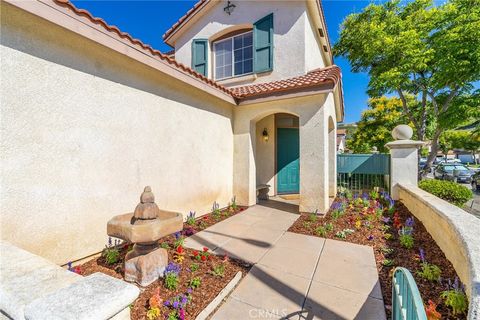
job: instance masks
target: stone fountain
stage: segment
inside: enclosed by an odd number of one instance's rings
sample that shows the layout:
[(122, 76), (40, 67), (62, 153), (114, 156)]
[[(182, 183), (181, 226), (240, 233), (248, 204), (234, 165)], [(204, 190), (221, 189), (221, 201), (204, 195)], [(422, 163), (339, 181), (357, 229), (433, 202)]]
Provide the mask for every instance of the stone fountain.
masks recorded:
[(107, 224), (107, 235), (122, 239), (128, 242), (134, 243), (133, 250), (127, 253), (125, 260), (125, 281), (134, 282), (142, 286), (147, 286), (162, 276), (168, 263), (168, 255), (166, 250), (159, 247), (158, 240), (163, 237), (182, 230), (183, 226), (183, 217), (181, 213), (172, 212), (160, 210), (156, 204), (151, 188), (147, 185), (141, 195), (140, 202), (133, 213), (129, 213), (113, 217)]

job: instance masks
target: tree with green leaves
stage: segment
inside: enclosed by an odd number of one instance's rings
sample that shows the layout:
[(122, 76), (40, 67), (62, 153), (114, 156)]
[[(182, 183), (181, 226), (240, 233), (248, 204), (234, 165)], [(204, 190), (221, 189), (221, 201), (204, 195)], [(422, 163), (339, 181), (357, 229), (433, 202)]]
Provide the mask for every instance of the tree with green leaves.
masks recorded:
[(355, 153), (367, 153), (371, 152), (372, 148), (376, 147), (379, 152), (387, 152), (385, 144), (393, 140), (391, 133), (394, 127), (400, 124), (405, 123), (406, 119), (402, 112), (402, 101), (398, 98), (393, 98), (382, 97), (378, 98), (370, 98), (368, 102), (368, 109), (362, 112), (361, 119), (357, 124), (357, 129), (354, 133), (351, 139), (347, 140), (347, 147)]
[(446, 155), (450, 150), (459, 149), (470, 152), (473, 154), (479, 150), (480, 150), (480, 138), (473, 132), (465, 130), (449, 130), (442, 133), (439, 139), (439, 146), (442, 151)]
[[(402, 112), (413, 126), (419, 140), (427, 140), (427, 120), (429, 116), (433, 117), (433, 133), (431, 137), (431, 151), (428, 158), (426, 169), (430, 167), (437, 153), (439, 136), (446, 130), (455, 128), (468, 117), (478, 115), (480, 91), (473, 91), (473, 82), (480, 80), (480, 0), (453, 0), (435, 7), (431, 0), (415, 0), (402, 5), (400, 0), (394, 0), (379, 5), (371, 4), (361, 13), (349, 15), (342, 24), (340, 39), (334, 47), (335, 55), (348, 58), (354, 72), (368, 72), (370, 79), (367, 91), (371, 97), (378, 97), (385, 94), (396, 94), (402, 103)], [(409, 102), (407, 94), (412, 95), (417, 98)]]

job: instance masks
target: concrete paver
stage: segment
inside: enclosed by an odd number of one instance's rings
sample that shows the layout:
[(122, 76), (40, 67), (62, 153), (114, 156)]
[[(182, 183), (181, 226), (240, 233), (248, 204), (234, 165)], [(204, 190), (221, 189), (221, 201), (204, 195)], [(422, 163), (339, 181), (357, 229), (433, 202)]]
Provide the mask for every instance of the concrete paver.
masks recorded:
[(305, 306), (306, 313), (311, 315), (308, 318), (305, 313), (300, 319), (336, 320), (355, 319), (374, 320), (386, 319), (384, 305), (381, 299), (372, 298), (367, 295), (335, 287), (330, 286), (326, 284), (316, 282), (312, 282)]
[(327, 239), (325, 243), (324, 249), (318, 264), (313, 280), (341, 288), (368, 295), (375, 298), (382, 299), (382, 295), (372, 247), (361, 246), (352, 244), (346, 246), (344, 242)]
[(311, 281), (307, 279), (259, 265), (255, 265), (241, 282), (231, 295), (232, 298), (281, 316), (299, 311), (300, 307), (303, 303)]
[(312, 279), (320, 253), (320, 251), (314, 253), (283, 247), (275, 246), (266, 253), (258, 264), (264, 266), (290, 274), (302, 277), (308, 279)]
[(292, 204), (285, 205), (262, 202), (262, 205), (254, 206), (187, 239), (185, 243), (187, 247), (205, 246), (211, 248), (215, 254), (226, 254), (255, 264), (224, 304), (219, 308), (212, 318), (216, 320), (272, 319), (331, 319), (382, 320), (386, 319), (372, 247), (292, 233), (286, 231), (300, 215), (292, 214)]

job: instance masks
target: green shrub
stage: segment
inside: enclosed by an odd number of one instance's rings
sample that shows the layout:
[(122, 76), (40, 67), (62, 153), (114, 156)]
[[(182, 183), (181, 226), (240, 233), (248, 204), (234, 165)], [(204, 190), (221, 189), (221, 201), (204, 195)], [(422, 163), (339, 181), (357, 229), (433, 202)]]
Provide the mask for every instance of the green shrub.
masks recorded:
[(414, 240), (412, 236), (413, 235), (407, 234), (404, 234), (400, 235), (400, 244), (407, 249), (412, 249), (414, 245)]
[(200, 287), (201, 283), (201, 281), (200, 277), (195, 277), (190, 280), (189, 285), (190, 287), (195, 289), (196, 288)]
[(325, 237), (327, 232), (326, 231), (326, 230), (324, 226), (320, 226), (315, 229), (316, 234), (321, 237)]
[(108, 264), (110, 265), (114, 264), (118, 262), (120, 258), (120, 254), (119, 250), (115, 247), (106, 247), (103, 251), (103, 253), (102, 254)]
[(417, 275), (421, 277), (430, 281), (439, 281), (440, 279), (441, 273), (441, 269), (437, 265), (424, 262), (423, 264), (422, 262), (422, 269), (421, 271), (417, 271)]
[(179, 279), (177, 274), (172, 272), (169, 272), (165, 274), (164, 279), (165, 287), (170, 290), (174, 290), (176, 289), (178, 285)]
[(213, 268), (211, 272), (214, 276), (220, 277), (224, 277), (225, 267), (223, 264), (218, 264), (220, 265), (213, 266)]
[(452, 289), (452, 290), (443, 291), (441, 294), (441, 299), (442, 297), (445, 301), (445, 305), (452, 308), (453, 310), (453, 315), (463, 314), (467, 311), (468, 305), (468, 301), (465, 293), (461, 290), (456, 289)]
[(424, 180), (419, 183), (419, 187), (424, 190), (434, 195), (455, 205), (461, 207), (469, 200), (473, 197), (472, 191), (466, 187), (451, 181), (439, 180)]

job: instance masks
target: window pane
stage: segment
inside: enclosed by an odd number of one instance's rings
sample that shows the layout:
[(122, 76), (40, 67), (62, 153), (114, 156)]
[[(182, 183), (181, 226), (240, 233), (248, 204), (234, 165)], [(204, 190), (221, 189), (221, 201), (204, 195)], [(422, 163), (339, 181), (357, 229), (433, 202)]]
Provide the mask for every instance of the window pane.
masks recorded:
[(224, 77), (231, 77), (232, 75), (232, 65), (230, 64), (231, 65), (226, 65), (224, 69)]
[(243, 46), (242, 44), (242, 40), (243, 36), (236, 36), (238, 37), (234, 37), (234, 49), (237, 49), (242, 47)]
[(227, 64), (231, 65), (232, 63), (232, 59), (231, 52), (229, 52), (225, 54), (224, 57), (224, 64), (227, 65)]
[(243, 72), (245, 73), (249, 73), (253, 71), (253, 59), (248, 59), (250, 60), (245, 60), (243, 66)]
[(221, 55), (217, 56), (216, 60), (217, 66), (223, 66), (225, 64), (224, 61), (224, 55)]
[(235, 50), (234, 53), (234, 60), (235, 62), (239, 62), (243, 60), (243, 54), (241, 49), (239, 50)]
[(245, 33), (243, 40), (243, 46), (251, 46), (252, 44), (252, 39), (253, 37), (251, 32), (246, 34)]
[(223, 68), (224, 67), (217, 67), (216, 70), (215, 77), (219, 79), (219, 78), (223, 78), (224, 77)]
[(243, 64), (240, 60), (240, 62), (236, 62), (235, 65), (235, 75), (239, 75), (244, 73), (243, 70)]
[(249, 48), (244, 48), (243, 51), (243, 59), (252, 59), (252, 54), (253, 52), (252, 47), (247, 47)]

